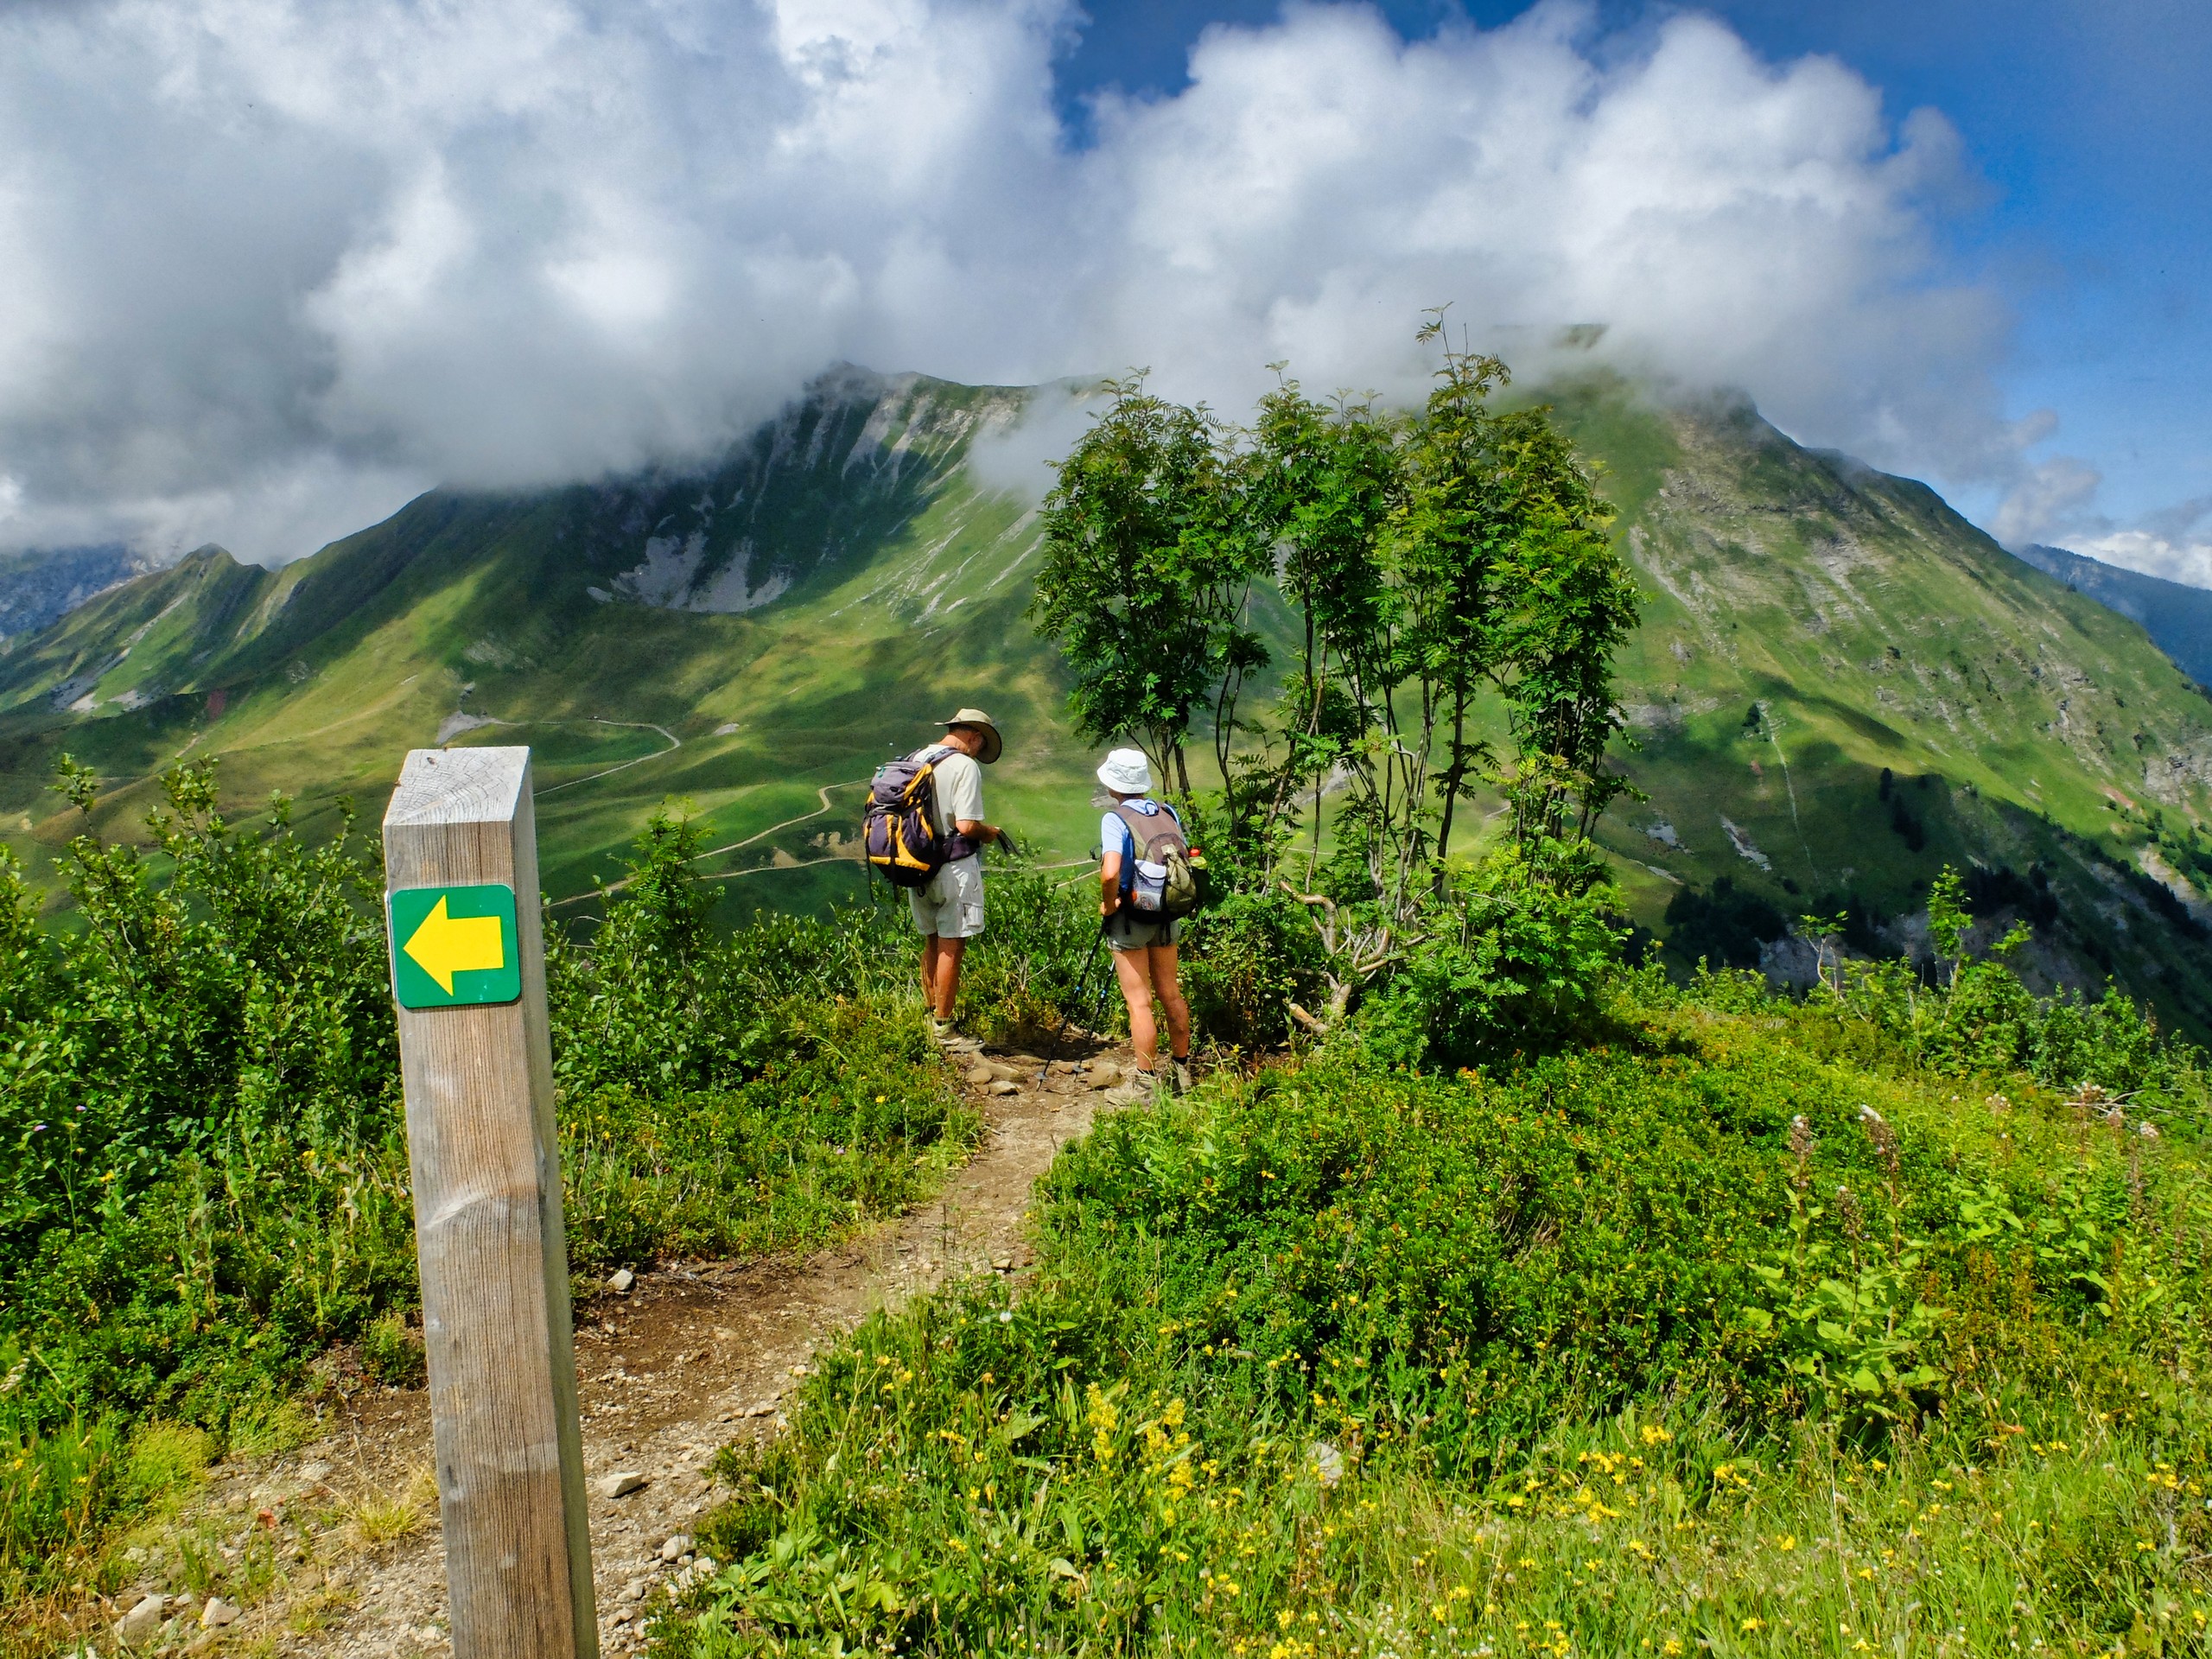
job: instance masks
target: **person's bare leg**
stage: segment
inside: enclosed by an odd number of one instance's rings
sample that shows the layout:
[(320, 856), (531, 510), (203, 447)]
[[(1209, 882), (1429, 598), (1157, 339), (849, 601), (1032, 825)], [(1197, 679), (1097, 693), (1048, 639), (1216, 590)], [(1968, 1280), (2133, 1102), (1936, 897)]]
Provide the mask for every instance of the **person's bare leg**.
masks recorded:
[(1178, 976), (1178, 946), (1171, 944), (1147, 948), (1149, 978), (1166, 1014), (1169, 1031), (1171, 1056), (1179, 1062), (1188, 1062), (1191, 1048), (1191, 1019), (1187, 1002), (1180, 991)]
[(1110, 952), (1119, 984), (1128, 1010), (1132, 1043), (1140, 1067), (1149, 1071), (1155, 1066), (1157, 1056), (1157, 1027), (1152, 1004), (1153, 992), (1147, 951), (1141, 950), (1115, 950)]
[(940, 943), (938, 936), (929, 933), (925, 938), (921, 958), (921, 982), (925, 1007), (934, 1014), (936, 1007), (936, 991)]
[(937, 942), (932, 1007), (938, 1019), (950, 1020), (953, 1018), (965, 939), (956, 938), (939, 938)]

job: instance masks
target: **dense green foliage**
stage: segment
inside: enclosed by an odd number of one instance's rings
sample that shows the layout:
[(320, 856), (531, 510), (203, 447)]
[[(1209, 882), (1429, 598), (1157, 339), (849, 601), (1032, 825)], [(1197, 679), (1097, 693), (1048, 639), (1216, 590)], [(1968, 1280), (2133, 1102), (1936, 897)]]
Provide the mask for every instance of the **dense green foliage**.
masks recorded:
[(1225, 681), (1232, 684), (1266, 658), (1245, 617), (1245, 601), (1262, 548), (1239, 526), (1233, 467), (1219, 428), (1203, 410), (1174, 405), (1145, 392), (1140, 377), (1106, 383), (1112, 402), (1064, 460), (1042, 514), (1046, 556), (1032, 609), (1041, 634), (1061, 642), (1073, 676), (1068, 706), (1077, 734), (1093, 742), (1137, 733), (1170, 785), (1187, 798), (1192, 787), (1182, 746), (1194, 718)]
[[(2051, 1053), (2052, 1087), (1903, 1046), (1887, 1014), (1830, 997), (1795, 1004), (1728, 977), (1677, 990), (1653, 975), (1613, 975), (1583, 1045), (1517, 1065), (1446, 1075), (1405, 1070), (1348, 1035), (1311, 1057), (1108, 1120), (1048, 1179), (1035, 1277), (1017, 1300), (995, 1284), (961, 1287), (863, 1328), (812, 1376), (791, 1433), (725, 1456), (737, 1495), (701, 1535), (724, 1566), (658, 1624), (667, 1650), (686, 1655), (899, 1651), (1684, 1652), (2091, 1650), (2202, 1629), (2212, 1407), (2202, 1389), (2212, 1315), (2196, 1292), (2212, 1243), (2212, 1192), (2193, 1129), (2208, 1106), (2205, 1073), (2188, 1053), (2139, 1051), (2104, 1071), (2126, 1104)], [(1973, 1027), (1971, 972), (1945, 1013)]]
[[(1537, 856), (1541, 842), (1582, 842), (1624, 781), (1605, 767), (1606, 746), (1625, 721), (1613, 687), (1613, 658), (1637, 623), (1638, 600), (1591, 470), (1541, 407), (1500, 410), (1491, 400), (1509, 377), (1502, 362), (1444, 345), (1433, 391), (1418, 415), (1311, 399), (1291, 380), (1262, 399), (1249, 432), (1146, 393), (1140, 378), (1107, 384), (1109, 403), (1063, 461), (1044, 515), (1044, 558), (1032, 612), (1041, 634), (1060, 643), (1074, 682), (1068, 707), (1077, 732), (1094, 742), (1133, 735), (1187, 806), (1196, 804), (1182, 750), (1195, 721), (1211, 724), (1220, 788), (1219, 849), (1270, 886), (1305, 821), (1315, 839), (1305, 875), (1313, 886), (1325, 815), (1335, 838), (1325, 901), (1363, 910), (1330, 950), (1334, 972), (1363, 982), (1389, 957), (1385, 936), (1404, 927), (1423, 890), (1444, 885), (1457, 806), (1478, 784), (1503, 791), (1523, 874), (1549, 877), (1572, 867)], [(1292, 610), (1299, 636), (1273, 709), (1255, 718), (1239, 706), (1244, 684), (1273, 660), (1250, 620), (1255, 586), (1268, 578)], [(1512, 753), (1496, 756), (1484, 734), (1502, 721)], [(1325, 815), (1321, 797), (1333, 778), (1344, 798)], [(1440, 317), (1421, 330), (1424, 341), (1446, 340)]]
[(1757, 968), (1764, 944), (1783, 938), (1788, 929), (1780, 911), (1756, 893), (1738, 889), (1731, 877), (1715, 879), (1708, 893), (1687, 886), (1676, 891), (1663, 916), (1668, 938), (1678, 953), (1689, 961), (1706, 963), (1714, 968)]
[[(310, 849), (275, 802), (265, 830), (245, 832), (217, 813), (209, 769), (173, 772), (148, 851), (79, 836), (64, 862), (75, 904), (70, 931), (48, 932), (35, 918), (14, 865), (0, 872), (0, 1450), (15, 1460), (0, 1490), (0, 1591), (86, 1570), (79, 1551), (145, 1495), (165, 1460), (133, 1442), (134, 1425), (161, 1419), (248, 1445), (282, 1433), (287, 1397), (330, 1344), (352, 1341), (370, 1370), (404, 1381), (420, 1367), (404, 1319), (414, 1299), (414, 1254), (378, 866), (352, 837)], [(674, 1252), (721, 1254), (802, 1244), (913, 1202), (971, 1139), (975, 1125), (912, 1014), (888, 995), (901, 970), (867, 914), (810, 923), (775, 918), (724, 939), (705, 928), (689, 825), (664, 813), (651, 821), (604, 923), (586, 938), (549, 929), (549, 980), (571, 1262), (584, 1271)], [(64, 785), (88, 809), (90, 779), (71, 768)]]
[[(1147, 747), (1211, 858), (1212, 905), (1193, 930), (1197, 1004), (1222, 1038), (1245, 1046), (1281, 1039), (1292, 1018), (1320, 1033), (1356, 1011), (1375, 1041), (1409, 1061), (1455, 1064), (1553, 1042), (1585, 1014), (1591, 985), (1618, 946), (1618, 897), (1590, 844), (1597, 818), (1625, 786), (1605, 754), (1625, 720), (1613, 685), (1613, 658), (1636, 624), (1638, 601), (1592, 473), (1542, 408), (1497, 409), (1491, 396), (1509, 378), (1498, 359), (1451, 348), (1439, 318), (1421, 336), (1445, 342), (1434, 390), (1418, 415), (1308, 398), (1293, 380), (1262, 398), (1249, 432), (1147, 394), (1140, 378), (1108, 384), (1109, 404), (1058, 467), (1033, 613), (1041, 633), (1061, 643), (1074, 683), (1068, 706), (1077, 732), (1094, 741), (1130, 735)], [(1271, 659), (1249, 620), (1256, 587), (1269, 577), (1300, 631), (1272, 709), (1255, 717), (1240, 705), (1245, 683)], [(1450, 857), (1458, 807), (1478, 785), (1498, 789), (1510, 806), (1508, 833), (1471, 868)], [(1182, 747), (1201, 714), (1211, 723), (1219, 791), (1192, 791)], [(1502, 724), (1511, 752), (1497, 755), (1484, 733)]]

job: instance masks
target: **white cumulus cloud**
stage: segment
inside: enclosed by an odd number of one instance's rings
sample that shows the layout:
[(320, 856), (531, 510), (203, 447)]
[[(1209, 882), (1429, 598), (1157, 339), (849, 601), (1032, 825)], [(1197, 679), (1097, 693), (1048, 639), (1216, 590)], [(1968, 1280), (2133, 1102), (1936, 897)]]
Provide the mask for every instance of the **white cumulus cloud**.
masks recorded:
[(2183, 502), (2146, 518), (2136, 524), (2122, 526), (2098, 518), (2064, 538), (2063, 544), (2072, 550), (2107, 563), (2198, 588), (2212, 588), (2212, 497), (2202, 497)]
[(1005, 384), (1149, 365), (1160, 389), (1240, 409), (1281, 358), (1310, 385), (1416, 394), (1426, 368), (1410, 338), (1421, 308), (1448, 301), (1477, 339), (1537, 378), (1562, 361), (1561, 330), (1589, 323), (1570, 353), (1669, 384), (1742, 385), (1799, 435), (1955, 480), (2008, 479), (2025, 435), (1997, 418), (2006, 311), (1989, 289), (1942, 277), (1942, 226), (1971, 180), (1951, 129), (1932, 111), (1888, 123), (1877, 90), (1833, 60), (1764, 62), (1719, 22), (1690, 14), (1610, 38), (1577, 6), (1548, 3), (1501, 30), (1454, 27), (1409, 46), (1363, 6), (1294, 3), (1267, 28), (1210, 29), (1177, 96), (1101, 104), (1092, 145), (1077, 148), (1053, 114), (1052, 65), (1079, 21), (1071, 0), (84, 0), (0, 12), (0, 544), (111, 532), (175, 546), (211, 537), (269, 561), (299, 555), (434, 481), (505, 487), (593, 475), (720, 444), (838, 359)]

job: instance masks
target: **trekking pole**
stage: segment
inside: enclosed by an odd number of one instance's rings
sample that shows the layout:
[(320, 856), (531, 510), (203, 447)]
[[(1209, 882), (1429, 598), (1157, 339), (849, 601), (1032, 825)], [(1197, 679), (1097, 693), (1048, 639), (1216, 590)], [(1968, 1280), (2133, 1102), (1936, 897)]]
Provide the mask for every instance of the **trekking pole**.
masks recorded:
[[(1098, 937), (1079, 976), (1074, 1001), (1080, 1006), (1098, 963), (1100, 953), (1105, 945), (1104, 921), (1102, 918)], [(1052, 1059), (1064, 1058), (1064, 1040), (1070, 1017), (1065, 1006), (1052, 1046), (1052, 1052), (1040, 1070), (1038, 1085), (1041, 1089)]]

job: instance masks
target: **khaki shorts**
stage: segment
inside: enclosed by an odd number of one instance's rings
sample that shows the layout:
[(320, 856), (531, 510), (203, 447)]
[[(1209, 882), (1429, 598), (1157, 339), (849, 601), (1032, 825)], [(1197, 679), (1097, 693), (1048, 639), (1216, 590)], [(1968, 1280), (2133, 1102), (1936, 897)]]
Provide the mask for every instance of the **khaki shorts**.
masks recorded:
[(909, 893), (910, 909), (918, 931), (944, 938), (968, 938), (980, 934), (984, 929), (984, 894), (980, 854), (946, 863), (928, 886)]
[(1116, 950), (1133, 950), (1173, 944), (1179, 942), (1182, 918), (1165, 918), (1156, 914), (1136, 911), (1125, 904), (1104, 920), (1103, 933), (1109, 948)]

